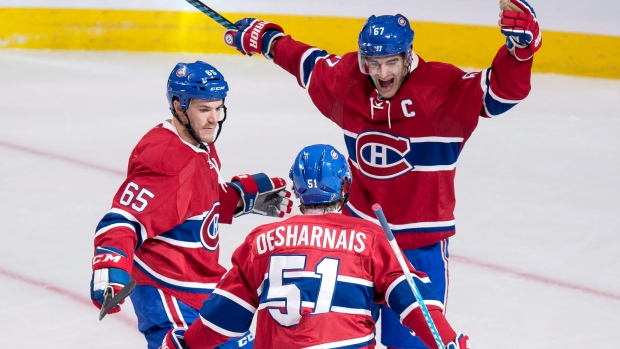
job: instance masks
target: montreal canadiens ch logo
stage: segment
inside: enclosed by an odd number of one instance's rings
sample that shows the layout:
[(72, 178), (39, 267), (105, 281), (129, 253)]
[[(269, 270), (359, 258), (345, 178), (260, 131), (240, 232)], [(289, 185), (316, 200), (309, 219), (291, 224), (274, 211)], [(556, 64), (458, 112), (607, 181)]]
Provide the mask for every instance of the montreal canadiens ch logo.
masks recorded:
[(230, 46), (232, 46), (234, 43), (234, 37), (235, 31), (227, 31), (226, 33), (225, 31), (224, 37), (225, 43)]
[(413, 169), (413, 167), (406, 161), (405, 156), (410, 150), (410, 143), (408, 139), (404, 137), (399, 137), (384, 133), (376, 132), (367, 132), (358, 135), (356, 142), (356, 158), (360, 171), (369, 177), (379, 179), (387, 179), (396, 177)]
[(207, 213), (202, 223), (200, 236), (202, 245), (207, 249), (211, 251), (217, 250), (219, 243), (219, 203), (216, 203), (212, 209)]

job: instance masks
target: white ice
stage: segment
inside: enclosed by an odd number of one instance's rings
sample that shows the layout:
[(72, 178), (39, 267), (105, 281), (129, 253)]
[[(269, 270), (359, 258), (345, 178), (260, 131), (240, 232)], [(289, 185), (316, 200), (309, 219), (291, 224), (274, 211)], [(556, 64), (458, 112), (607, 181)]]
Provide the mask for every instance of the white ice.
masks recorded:
[[(260, 172), (286, 177), (294, 156), (304, 145), (329, 142), (344, 152), (343, 138), (339, 128), (320, 115), (292, 76), (262, 58), (176, 54), (139, 54), (108, 52), (4, 51), (0, 51), (0, 232), (0, 346), (27, 348), (145, 348), (145, 341), (136, 328), (136, 320), (130, 305), (100, 322), (88, 296), (94, 230), (122, 180), (130, 150), (146, 131), (170, 116), (165, 96), (166, 77), (177, 62), (203, 59), (217, 66), (232, 86), (228, 99), (229, 116), (217, 145), (223, 164), (223, 176)], [(450, 293), (447, 316), (457, 330), (468, 333), (475, 349), (518, 348), (620, 348), (620, 153), (620, 81), (535, 73), (531, 95), (509, 113), (492, 120), (483, 119), (460, 157), (457, 178), (457, 235), (450, 240)], [(222, 263), (228, 267), (230, 254), (252, 227), (271, 220), (256, 216), (239, 218), (232, 226), (221, 225)]]

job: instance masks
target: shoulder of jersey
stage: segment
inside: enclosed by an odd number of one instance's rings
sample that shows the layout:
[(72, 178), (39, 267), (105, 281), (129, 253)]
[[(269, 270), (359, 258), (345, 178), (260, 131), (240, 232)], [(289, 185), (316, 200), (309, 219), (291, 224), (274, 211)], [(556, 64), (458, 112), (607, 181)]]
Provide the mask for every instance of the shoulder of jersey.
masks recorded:
[(352, 222), (354, 222), (359, 228), (357, 229), (365, 229), (367, 233), (368, 232), (373, 232), (379, 234), (383, 234), (381, 226), (377, 223), (372, 222), (361, 218), (344, 216), (346, 217), (351, 218)]
[(455, 75), (462, 76), (462, 70), (452, 64), (441, 62), (425, 62), (421, 61), (418, 66), (414, 71), (414, 72), (431, 75), (431, 76), (435, 77), (438, 75), (442, 76), (443, 75)]
[(379, 225), (367, 220), (361, 218), (353, 217), (335, 213), (332, 213), (324, 216), (328, 222), (340, 224), (345, 225), (350, 228), (356, 230), (371, 234), (383, 234), (382, 229)]
[(342, 56), (337, 64), (334, 66), (338, 75), (343, 75), (348, 76), (352, 78), (366, 80), (366, 76), (360, 71), (357, 52), (349, 52)]
[(178, 173), (200, 154), (196, 152), (190, 147), (181, 141), (178, 135), (164, 128), (160, 125), (152, 129), (144, 135), (135, 148), (134, 155), (139, 157), (139, 161), (152, 169), (162, 173), (173, 174)]

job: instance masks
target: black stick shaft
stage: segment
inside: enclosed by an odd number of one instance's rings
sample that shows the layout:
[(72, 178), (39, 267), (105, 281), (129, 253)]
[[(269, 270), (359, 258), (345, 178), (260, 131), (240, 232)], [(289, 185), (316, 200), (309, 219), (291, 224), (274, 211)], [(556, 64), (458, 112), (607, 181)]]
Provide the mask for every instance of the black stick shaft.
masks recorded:
[(214, 10), (200, 1), (198, 0), (184, 0), (193, 6), (197, 9), (205, 14), (227, 29), (238, 29), (234, 24)]

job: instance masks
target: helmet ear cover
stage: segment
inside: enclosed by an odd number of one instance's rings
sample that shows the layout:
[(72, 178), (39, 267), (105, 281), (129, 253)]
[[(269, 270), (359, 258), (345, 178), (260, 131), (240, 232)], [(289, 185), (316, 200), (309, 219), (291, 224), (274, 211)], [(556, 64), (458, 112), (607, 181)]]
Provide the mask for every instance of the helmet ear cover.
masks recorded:
[(320, 144), (304, 147), (298, 154), (289, 172), (289, 176), (293, 183), (293, 188), (303, 205), (315, 205), (330, 204), (336, 202), (341, 201), (348, 196), (348, 188), (351, 182), (351, 174), (349, 166), (344, 155), (330, 145)]

